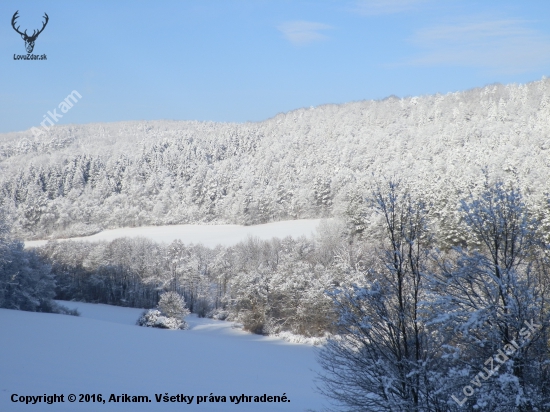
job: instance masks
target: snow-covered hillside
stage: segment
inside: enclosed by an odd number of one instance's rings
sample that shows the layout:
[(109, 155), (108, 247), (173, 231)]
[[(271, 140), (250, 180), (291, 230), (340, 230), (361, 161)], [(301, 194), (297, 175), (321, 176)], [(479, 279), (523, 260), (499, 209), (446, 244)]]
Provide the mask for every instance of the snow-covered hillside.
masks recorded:
[(207, 223), (257, 224), (283, 220), (328, 217), (343, 214), (352, 200), (364, 195), (365, 187), (381, 176), (400, 176), (411, 180), (425, 198), (441, 210), (441, 220), (455, 209), (462, 192), (474, 190), (484, 183), (483, 168), (493, 178), (520, 183), (527, 195), (541, 201), (544, 193), (549, 191), (550, 164), (548, 154), (550, 146), (550, 78), (524, 85), (493, 85), (454, 94), (366, 101), (296, 110), (262, 122), (241, 124), (161, 121), (57, 126), (35, 138), (29, 131), (0, 135), (0, 200), (10, 212), (15, 231), (21, 239), (38, 240), (52, 235), (58, 238), (90, 235), (106, 229), (141, 226)]
[[(103, 231), (92, 236), (71, 238), (66, 240), (85, 241), (110, 241), (125, 237), (130, 238), (143, 237), (156, 242), (170, 243), (178, 238), (185, 244), (201, 244), (208, 247), (214, 247), (218, 245), (231, 246), (246, 240), (250, 236), (265, 240), (275, 237), (282, 239), (288, 236), (295, 238), (302, 236), (310, 237), (317, 229), (321, 219), (304, 219), (302, 220), (273, 222), (268, 224), (248, 226), (234, 225), (180, 225), (114, 229)], [(48, 241), (25, 241), (25, 247), (36, 247), (43, 246)]]
[[(314, 391), (315, 370), (319, 369), (315, 361), (314, 347), (287, 343), (278, 339), (249, 334), (233, 328), (231, 323), (188, 316), (190, 331), (174, 331), (139, 327), (134, 325), (142, 310), (72, 302), (60, 302), (71, 308), (78, 308), (83, 316), (77, 317), (0, 309), (0, 323), (2, 330), (0, 337), (0, 410), (8, 412), (25, 411), (182, 411), (303, 411), (309, 408), (320, 409), (324, 399)], [(30, 405), (10, 402), (11, 395), (49, 395), (54, 394), (65, 394), (65, 402), (54, 405), (40, 404)], [(288, 396), (289, 403), (230, 403), (230, 395), (264, 395)], [(151, 403), (108, 403), (111, 394), (147, 395)], [(195, 396), (192, 404), (156, 402), (154, 394), (180, 395)], [(102, 394), (106, 404), (78, 402), (79, 394)], [(197, 403), (197, 396), (211, 396), (227, 396), (227, 403)], [(77, 394), (77, 402), (71, 404), (66, 400), (69, 394)]]

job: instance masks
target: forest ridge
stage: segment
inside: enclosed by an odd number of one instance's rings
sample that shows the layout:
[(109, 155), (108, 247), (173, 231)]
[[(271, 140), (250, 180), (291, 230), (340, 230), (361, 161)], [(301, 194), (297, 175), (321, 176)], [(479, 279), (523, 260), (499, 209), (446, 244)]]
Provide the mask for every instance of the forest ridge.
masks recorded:
[(544, 193), (548, 191), (550, 132), (550, 80), (543, 79), (524, 85), (493, 85), (458, 93), (404, 98), (390, 97), (380, 101), (365, 101), (295, 110), (261, 122), (239, 124), (165, 120), (55, 126), (36, 138), (30, 131), (0, 134), (0, 202), (12, 217), (14, 235), (26, 240), (91, 234), (107, 228), (211, 222), (253, 224), (282, 220), (343, 215), (350, 211), (350, 205), (378, 175), (404, 178), (441, 212), (435, 218), (446, 221), (456, 208), (460, 194), (478, 188), (484, 181), (482, 170), (504, 182), (521, 183), (527, 203), (546, 204)]

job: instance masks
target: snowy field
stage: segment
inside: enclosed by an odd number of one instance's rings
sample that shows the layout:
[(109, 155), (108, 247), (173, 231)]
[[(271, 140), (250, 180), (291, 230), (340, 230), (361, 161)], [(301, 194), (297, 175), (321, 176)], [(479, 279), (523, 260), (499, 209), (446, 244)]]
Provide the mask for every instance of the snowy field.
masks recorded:
[[(249, 334), (232, 327), (232, 323), (198, 318), (192, 315), (186, 318), (192, 329), (185, 331), (176, 331), (139, 327), (134, 325), (142, 310), (138, 309), (72, 302), (59, 302), (71, 308), (79, 308), (81, 317), (0, 309), (0, 324), (2, 328), (0, 339), (0, 411), (183, 411), (300, 411), (322, 408), (324, 400), (314, 389), (315, 372), (318, 368), (315, 359), (315, 349), (311, 346), (287, 343), (278, 339)], [(289, 403), (231, 403), (229, 395), (287, 395)], [(10, 402), (13, 394), (21, 396), (63, 394), (65, 402), (50, 405), (43, 403), (31, 405)], [(150, 403), (107, 402), (111, 395), (149, 396)], [(194, 396), (192, 404), (173, 402), (156, 402), (155, 394)], [(101, 394), (106, 403), (78, 402), (79, 394)], [(227, 396), (227, 403), (197, 403), (197, 396), (207, 396)], [(70, 404), (67, 399), (69, 393), (77, 396), (76, 402)]]
[[(296, 238), (302, 236), (309, 237), (314, 233), (321, 220), (317, 219), (301, 219), (303, 220), (282, 221), (259, 225), (250, 226), (232, 225), (186, 225), (154, 226), (116, 229), (103, 231), (92, 236), (71, 238), (73, 240), (98, 241), (102, 240), (111, 241), (118, 238), (127, 237), (144, 237), (154, 241), (170, 243), (174, 240), (179, 239), (185, 244), (196, 243), (201, 243), (205, 246), (214, 247), (219, 244), (226, 246), (232, 246), (241, 241), (246, 240), (248, 236), (253, 236), (261, 239), (268, 240), (274, 237), (283, 238), (289, 236)], [(25, 242), (25, 247), (38, 247), (46, 244), (45, 240)]]

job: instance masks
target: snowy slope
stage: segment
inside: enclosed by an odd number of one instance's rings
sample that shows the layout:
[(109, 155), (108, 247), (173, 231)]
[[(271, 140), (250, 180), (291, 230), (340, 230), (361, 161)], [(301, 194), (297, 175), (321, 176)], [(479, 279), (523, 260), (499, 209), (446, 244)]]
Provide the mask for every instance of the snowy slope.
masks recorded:
[[(66, 306), (79, 308), (83, 316), (77, 317), (0, 309), (0, 411), (173, 411), (302, 411), (309, 408), (320, 409), (324, 399), (314, 391), (314, 379), (317, 368), (313, 347), (287, 343), (280, 340), (249, 334), (232, 328), (232, 323), (188, 317), (191, 329), (187, 331), (171, 331), (133, 326), (142, 310), (72, 302), (63, 302)], [(71, 395), (101, 393), (107, 400), (111, 394), (147, 395), (153, 402), (143, 404), (129, 403), (69, 403), (66, 396)], [(55, 394), (65, 394), (65, 403), (28, 405), (10, 402), (11, 394), (26, 395)], [(229, 401), (229, 395), (287, 395), (290, 403), (243, 403), (236, 405)], [(182, 394), (195, 396), (192, 404), (155, 402), (155, 393), (173, 395)], [(227, 403), (195, 403), (197, 395), (207, 396), (211, 394), (227, 396)]]
[(460, 191), (467, 193), (482, 188), (485, 180), (482, 170), (487, 170), (491, 181), (496, 178), (519, 184), (535, 201), (545, 203), (545, 195), (550, 189), (548, 153), (550, 146), (550, 78), (524, 85), (493, 85), (465, 92), (400, 99), (393, 97), (380, 101), (366, 101), (296, 110), (261, 122), (238, 124), (204, 122), (144, 121), (54, 126), (38, 138), (29, 131), (0, 135), (0, 191), (12, 210), (15, 235), (25, 239), (82, 236), (102, 229), (140, 226), (215, 222), (253, 224), (291, 218), (310, 218), (339, 215), (346, 210), (351, 199), (360, 198), (383, 176), (401, 177), (420, 190), (427, 201), (446, 208), (440, 216), (447, 216), (455, 209)]
[[(226, 246), (231, 246), (245, 240), (248, 236), (252, 236), (267, 240), (274, 237), (283, 238), (289, 236), (293, 237), (310, 236), (314, 233), (321, 220), (317, 219), (303, 219), (301, 220), (282, 221), (259, 225), (250, 226), (232, 225), (186, 225), (156, 226), (116, 229), (103, 231), (92, 236), (72, 238), (68, 240), (89, 241), (111, 241), (118, 238), (127, 237), (144, 237), (157, 242), (164, 242), (169, 243), (177, 239), (181, 240), (184, 244), (201, 243), (205, 246), (214, 247), (219, 244)], [(25, 247), (38, 247), (46, 244), (45, 240), (38, 241), (25, 241)]]

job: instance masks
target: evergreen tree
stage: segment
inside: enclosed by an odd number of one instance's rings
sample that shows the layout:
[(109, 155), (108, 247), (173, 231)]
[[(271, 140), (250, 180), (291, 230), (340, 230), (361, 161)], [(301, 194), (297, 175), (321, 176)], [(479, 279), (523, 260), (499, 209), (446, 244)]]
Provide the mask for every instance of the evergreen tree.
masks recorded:
[(166, 292), (161, 295), (158, 305), (159, 310), (168, 317), (182, 319), (190, 313), (188, 309), (185, 306), (185, 302), (182, 296), (175, 292), (169, 291), (171, 292)]

